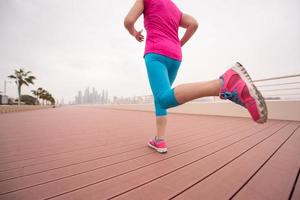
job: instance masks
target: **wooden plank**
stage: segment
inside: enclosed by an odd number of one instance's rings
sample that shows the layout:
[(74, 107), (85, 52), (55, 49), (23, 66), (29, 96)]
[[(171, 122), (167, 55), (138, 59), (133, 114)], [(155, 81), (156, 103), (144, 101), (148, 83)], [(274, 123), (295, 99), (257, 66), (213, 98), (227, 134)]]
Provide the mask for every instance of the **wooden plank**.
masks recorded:
[[(31, 174), (27, 171), (27, 174), (23, 174), (22, 176), (15, 178), (22, 178), (23, 182), (27, 178), (33, 178), (24, 176), (33, 175), (37, 176), (37, 172), (45, 172), (50, 171), (50, 169), (55, 169), (56, 171), (51, 170), (51, 174), (55, 174), (55, 176), (51, 176), (53, 180), (62, 177), (57, 177), (59, 173), (57, 169), (61, 166), (59, 170), (62, 171), (61, 176), (67, 176), (66, 171), (68, 171), (68, 174), (72, 173), (72, 168), (79, 168), (86, 170), (92, 169), (96, 167), (108, 165), (112, 163), (117, 163), (123, 160), (133, 159), (133, 158), (148, 154), (153, 152), (146, 148), (144, 143), (140, 144), (139, 148), (128, 149), (122, 148), (115, 149), (117, 153), (113, 153), (113, 150), (104, 152), (106, 151), (101, 152), (101, 157), (99, 152), (98, 158), (93, 154), (89, 161), (85, 159), (91, 155), (85, 156), (83, 161), (79, 162), (81, 160), (72, 160), (72, 162), (68, 163), (68, 159), (62, 160), (57, 161), (57, 165), (53, 167), (53, 163), (45, 163), (43, 168), (39, 168), (42, 166), (32, 166), (30, 170)], [(216, 131), (216, 134), (210, 135), (214, 132), (208, 129), (207, 134), (201, 135), (197, 134), (192, 137), (188, 137), (180, 140), (175, 141), (171, 143), (170, 149), (176, 148), (176, 146), (181, 145), (185, 143), (189, 143), (201, 139), (214, 136), (221, 137), (225, 137)], [(3, 184), (7, 187), (7, 185), (11, 185), (13, 189), (17, 189), (17, 183), (13, 183), (9, 184), (6, 181), (2, 184), (0, 182), (0, 188), (4, 189), (4, 188)], [(249, 127), (250, 126), (243, 127), (244, 129)], [(74, 171), (73, 173), (78, 173), (78, 171)], [(49, 166), (53, 168), (45, 168)], [(49, 179), (44, 180), (49, 182)], [(213, 141), (216, 137), (212, 138)], [(73, 163), (76, 161), (78, 163)], [(76, 164), (76, 167), (73, 166)], [(43, 173), (44, 175), (47, 173)], [(15, 175), (17, 174), (12, 174)]]
[[(153, 133), (154, 131), (154, 127), (152, 123), (148, 123), (150, 122), (150, 120), (144, 119), (143, 121), (137, 122), (140, 124), (137, 126), (133, 124), (122, 125), (127, 128), (125, 130), (119, 129), (121, 128), (116, 129), (111, 123), (109, 127), (102, 127), (103, 125), (97, 127), (97, 131), (93, 131), (93, 127), (91, 126), (84, 126), (84, 122), (81, 123), (84, 128), (88, 130), (84, 130), (85, 134), (82, 135), (78, 138), (77, 136), (75, 139), (80, 141), (85, 137), (91, 138), (95, 140), (98, 138), (94, 136), (98, 136), (103, 139), (108, 140), (109, 138), (109, 142), (115, 144), (116, 142), (123, 143), (123, 141), (120, 140), (124, 138), (124, 139), (130, 140), (129, 139), (143, 138), (147, 135), (150, 135), (152, 131)], [(61, 130), (59, 134), (60, 134), (61, 140), (60, 138), (62, 144), (61, 147), (66, 143), (65, 139), (69, 140), (71, 138), (67, 137), (64, 137), (64, 132), (70, 132), (67, 130)], [(44, 142), (48, 145), (45, 146), (43, 143), (44, 147), (49, 148), (49, 147), (54, 140), (56, 140), (55, 137), (49, 138), (44, 138), (46, 137), (40, 139), (48, 139)], [(32, 151), (37, 149), (38, 148), (42, 151), (44, 150), (39, 146), (35, 146)], [(57, 148), (59, 148), (59, 146), (54, 146), (53, 148), (49, 149), (51, 152)], [(24, 153), (19, 156), (22, 158), (26, 158), (26, 154), (25, 156)], [(172, 128), (174, 129), (169, 129), (170, 132), (176, 131), (175, 127)], [(114, 137), (110, 136), (110, 132), (111, 132), (115, 133)], [(51, 139), (51, 143), (50, 143), (46, 141), (50, 139)], [(82, 127), (79, 132), (83, 132)], [(3, 161), (4, 157), (1, 157), (1, 161)], [(148, 132), (144, 131), (145, 129), (149, 130)], [(108, 120), (106, 123), (110, 123)], [(202, 123), (203, 126), (206, 123)], [(92, 141), (88, 141), (89, 144)], [(128, 142), (129, 141), (124, 141), (124, 142)], [(1, 146), (2, 150), (3, 146)], [(19, 129), (22, 128), (21, 126)], [(136, 133), (139, 132), (138, 134)], [(18, 145), (20, 144), (15, 144)]]
[[(71, 138), (80, 136), (83, 137), (89, 136), (89, 134), (98, 134), (101, 130), (103, 135), (105, 130), (111, 130), (112, 127), (117, 130), (121, 128), (111, 123), (113, 117), (107, 113), (99, 113), (90, 114), (88, 115), (94, 119), (83, 119), (79, 118), (63, 119), (62, 117), (70, 114), (68, 113), (55, 113), (63, 116), (58, 119), (54, 116), (50, 117), (47, 115), (47, 120), (42, 120), (32, 119), (25, 123), (23, 121), (15, 120), (14, 123), (18, 123), (18, 127), (6, 127), (2, 127), (3, 132), (5, 131), (7, 135), (1, 133), (1, 145), (18, 145), (23, 143), (27, 143), (38, 144), (41, 142), (48, 142), (42, 139), (48, 138), (54, 141), (57, 140), (61, 140), (65, 138)], [(149, 126), (153, 126), (150, 116), (142, 116), (138, 119), (133, 116), (129, 117), (138, 124), (128, 123), (130, 119), (123, 120), (129, 124), (120, 123), (120, 126), (127, 125), (128, 129), (131, 128), (141, 127), (145, 124)], [(19, 127), (21, 127), (27, 131), (26, 134), (14, 136), (11, 136), (16, 132), (21, 132)], [(98, 114), (106, 116), (105, 119), (97, 120), (97, 116)], [(41, 134), (41, 128), (45, 128), (46, 134)], [(36, 121), (35, 124), (36, 128), (32, 127), (32, 121)], [(23, 116), (27, 118), (32, 118), (32, 115)], [(72, 124), (72, 127), (64, 127), (69, 124)], [(87, 117), (84, 115), (80, 115), (84, 118)], [(6, 122), (9, 123), (13, 126), (10, 122), (11, 120)]]
[(288, 199), (292, 190), (295, 180), (297, 176), (300, 164), (300, 128), (298, 127), (294, 134), (279, 150), (263, 167), (236, 195), (233, 199), (270, 199), (275, 200), (284, 199)]
[[(78, 165), (70, 165), (59, 169), (44, 171), (41, 173), (35, 173), (30, 176), (22, 176), (16, 179), (6, 181), (2, 183), (0, 181), (0, 192), (1, 194), (20, 189), (24, 188), (29, 187), (62, 178), (86, 172), (95, 170), (124, 161), (149, 155), (157, 154), (148, 148), (147, 148), (145, 144), (142, 144), (142, 148), (135, 151), (125, 153), (121, 155), (121, 152), (124, 152), (124, 148), (119, 154), (105, 158), (91, 160), (91, 162), (81, 163), (76, 164)], [(245, 128), (245, 126), (240, 127), (235, 130), (227, 126), (228, 132), (220, 133), (227, 129), (218, 129), (214, 130), (217, 126), (207, 130), (201, 134), (194, 135), (193, 137), (188, 137), (180, 140), (181, 136), (177, 138), (179, 140), (172, 142), (169, 148), (175, 153), (179, 154), (186, 151), (190, 148), (196, 147), (206, 142), (212, 142), (218, 139), (227, 137), (231, 135), (235, 135), (239, 134), (238, 131), (244, 130), (248, 129), (254, 125), (248, 124)], [(65, 161), (61, 161), (57, 163), (66, 165)], [(220, 123), (219, 128), (224, 127)], [(44, 165), (48, 166), (49, 164)]]
[[(86, 195), (92, 193), (94, 194), (95, 198), (105, 199), (113, 195), (132, 188), (143, 183), (168, 173), (179, 168), (183, 166), (188, 165), (204, 157), (217, 151), (221, 148), (225, 148), (233, 143), (238, 141), (242, 138), (248, 137), (254, 134), (259, 134), (254, 130), (247, 130), (235, 137), (228, 137), (218, 142), (205, 146), (202, 148), (198, 148), (180, 155), (159, 161), (160, 162), (155, 162), (150, 165), (145, 165), (140, 168), (135, 168), (136, 164), (128, 162), (124, 164), (132, 170), (125, 173), (120, 174), (112, 179), (109, 179), (103, 182), (98, 181), (88, 185), (85, 185), (83, 189), (76, 188), (75, 190), (77, 190), (60, 197), (63, 198), (75, 198), (73, 197), (82, 198)], [(149, 158), (153, 161), (155, 159)]]
[[(137, 149), (141, 149), (145, 147), (145, 136), (141, 139), (130, 141), (122, 141), (121, 144), (123, 145), (117, 145), (113, 144), (108, 147), (108, 146), (101, 147), (90, 150), (77, 152), (77, 151), (68, 153), (45, 157), (43, 160), (39, 159), (33, 164), (24, 162), (20, 164), (20, 167), (14, 168), (8, 171), (0, 172), (0, 180), (4, 180), (10, 178), (18, 176), (23, 176), (58, 168), (71, 165), (78, 164), (89, 161), (94, 161), (98, 159), (119, 154), (133, 150)], [(174, 131), (168, 140), (170, 147), (186, 142), (193, 141), (193, 140), (210, 136), (216, 134), (220, 135), (221, 132), (231, 128), (231, 126), (235, 123), (231, 121), (229, 124), (216, 124), (215, 127), (209, 127), (209, 125), (203, 125), (199, 124), (200, 127), (188, 130), (184, 130), (180, 129), (176, 132)], [(248, 123), (244, 121), (239, 126), (243, 127), (245, 123), (248, 124), (247, 127), (253, 127)], [(200, 129), (204, 128), (205, 132), (199, 134)], [(187, 134), (186, 131), (192, 132)], [(225, 129), (217, 129), (223, 127)], [(137, 131), (136, 134), (140, 134)]]
[(292, 192), (290, 198), (291, 196), (291, 200), (299, 200), (300, 198), (300, 167), (299, 169), (297, 179), (297, 181), (294, 186), (294, 190)]
[[(21, 159), (19, 160), (15, 160), (0, 164), (0, 171), (5, 171), (18, 168), (22, 168), (30, 166), (37, 164), (40, 164), (52, 161), (56, 161), (71, 157), (77, 158), (80, 156), (85, 156), (91, 154), (98, 154), (103, 151), (107, 149), (107, 142), (111, 143), (106, 137), (101, 137), (99, 138), (90, 138), (83, 142), (90, 144), (87, 146), (83, 146), (77, 143), (66, 140), (67, 141), (63, 141), (64, 146), (51, 147), (52, 148), (56, 148), (61, 150), (59, 151), (64, 153), (55, 152), (57, 153), (49, 153), (45, 155), (31, 158), (26, 156), (22, 159), (22, 155), (15, 159)], [(125, 138), (119, 138), (119, 141), (115, 142), (112, 141), (111, 147), (112, 149), (117, 148), (121, 148), (127, 144), (135, 144), (146, 138), (150, 134), (145, 135), (141, 134), (143, 138), (138, 137), (137, 139)], [(129, 135), (133, 135), (132, 131), (124, 130), (123, 133)], [(73, 145), (77, 146), (77, 149), (70, 150)], [(139, 129), (136, 130), (139, 131)], [(40, 148), (35, 148), (38, 149)]]
[[(150, 133), (143, 135), (143, 131), (144, 133), (146, 131), (137, 130), (133, 130), (128, 126), (123, 126), (127, 128), (125, 130), (117, 131), (114, 129), (108, 131), (111, 132), (116, 132), (116, 136), (113, 136), (117, 138), (115, 141), (111, 140), (111, 139), (105, 142), (111, 144), (109, 149), (114, 148), (114, 146), (117, 148), (121, 147), (121, 145), (116, 145), (116, 143), (124, 144), (128, 144), (133, 143), (128, 141), (128, 140), (135, 141), (137, 137), (137, 142), (144, 140), (147, 135), (152, 137), (152, 134)], [(37, 157), (30, 157), (33, 155), (29, 155), (29, 157), (26, 157), (26, 155), (20, 155), (20, 159), (23, 158), (23, 160), (30, 159), (39, 158), (43, 156), (47, 158), (51, 157), (53, 155), (60, 152), (52, 152), (56, 150), (56, 148), (52, 148), (54, 149), (49, 149), (51, 150), (51, 154), (50, 155), (47, 151), (48, 154), (36, 155)], [(185, 127), (181, 129), (180, 129), (180, 125), (181, 124), (177, 125), (177, 129), (181, 130), (182, 130), (181, 134), (185, 131), (189, 132), (191, 129)], [(127, 140), (122, 141), (118, 135), (127, 135)], [(143, 128), (150, 129), (149, 133), (150, 131), (151, 133), (151, 127), (148, 126), (150, 125), (144, 125)], [(172, 134), (170, 138), (175, 135), (174, 133), (175, 131), (171, 129)], [(21, 167), (25, 167), (27, 166), (22, 163), (20, 163)], [(199, 126), (204, 125), (198, 122), (197, 125)], [(88, 152), (83, 151), (83, 153), (85, 156)], [(77, 149), (81, 151), (85, 149)], [(40, 147), (39, 149), (39, 153), (41, 151)], [(225, 124), (224, 121), (223, 123), (219, 123), (221, 124)], [(207, 125), (207, 122), (203, 123)], [(129, 137), (128, 135), (134, 135)], [(57, 148), (57, 151), (59, 151), (59, 148)], [(64, 146), (69, 146), (65, 144)], [(109, 137), (111, 137), (110, 135), (109, 133)], [(68, 144), (66, 140), (65, 143), (67, 143)], [(103, 147), (102, 149), (99, 150), (103, 150)], [(84, 124), (85, 123), (81, 124), (84, 125)], [(196, 123), (192, 124), (195, 125), (195, 124)], [(69, 153), (68, 151), (67, 154)], [(14, 160), (17, 161), (19, 160)]]
[[(179, 176), (171, 178), (169, 183), (165, 178), (185, 168), (194, 169), (195, 165), (202, 162), (201, 167), (205, 172), (198, 170), (204, 176), (208, 176), (211, 165), (216, 168), (226, 162), (230, 156), (237, 156), (240, 151), (239, 146), (246, 148), (241, 143), (238, 138), (250, 136), (251, 130), (260, 130), (267, 127), (272, 126), (268, 131), (260, 133), (243, 143), (250, 148), (254, 141), (258, 141), (270, 134), (284, 122), (276, 121), (270, 121), (267, 125), (259, 126), (249, 125), (249, 130), (244, 131), (246, 126), (242, 126), (243, 122), (249, 123), (251, 121), (244, 119), (221, 118), (178, 115), (174, 116), (175, 127), (169, 126), (175, 134), (168, 138), (170, 152), (162, 156), (144, 147), (144, 137), (152, 133), (141, 133), (129, 131), (129, 115), (136, 115), (136, 112), (123, 111), (121, 115), (118, 110), (112, 113), (91, 109), (79, 108), (75, 113), (73, 109), (64, 110), (65, 114), (86, 112), (84, 113), (92, 113), (91, 117), (94, 118), (102, 114), (108, 114), (110, 118), (101, 122), (111, 123), (111, 120), (125, 118), (124, 124), (118, 124), (124, 129), (118, 133), (125, 132), (124, 137), (118, 136), (109, 142), (114, 144), (120, 143), (113, 149), (103, 146), (102, 150), (91, 148), (80, 153), (79, 149), (70, 152), (64, 152), (63, 143), (70, 142), (74, 145), (79, 140), (77, 144), (84, 148), (93, 143), (98, 136), (91, 131), (86, 132), (88, 137), (85, 141), (85, 135), (79, 132), (85, 130), (91, 126), (95, 128), (100, 127), (86, 121), (81, 122), (77, 118), (70, 121), (81, 123), (81, 129), (76, 136), (73, 132), (59, 139), (52, 138), (59, 134), (46, 135), (42, 137), (38, 135), (38, 131), (24, 135), (16, 133), (11, 134), (0, 134), (0, 140), (5, 137), (3, 144), (13, 145), (0, 154), (0, 162), (2, 162), (1, 155), (6, 159), (3, 163), (23, 161), (19, 168), (3, 172), (3, 177), (12, 180), (1, 181), (1, 171), (0, 175), (0, 191), (7, 192), (18, 190), (5, 195), (0, 195), (0, 199), (29, 199), (55, 197), (62, 199), (105, 199), (123, 193), (120, 197), (127, 199), (131, 195), (136, 196), (131, 199), (139, 197), (146, 199), (154, 199), (157, 192), (163, 198), (170, 197), (170, 190), (179, 189), (175, 193), (184, 189), (186, 185), (181, 186), (177, 181)], [(134, 117), (144, 123), (151, 118), (152, 113), (138, 113), (143, 115), (142, 118)], [(211, 133), (201, 133), (205, 138), (200, 139), (199, 134), (201, 128), (205, 129), (210, 126), (214, 129)], [(21, 144), (20, 150), (31, 145), (27, 152), (9, 151)], [(241, 133), (233, 135), (230, 129), (226, 130), (226, 123), (221, 121), (228, 122), (232, 130), (241, 131)], [(2, 124), (4, 118), (0, 118), (0, 128), (5, 126), (8, 131), (13, 127)], [(44, 122), (61, 112), (53, 112), (51, 117), (45, 117)], [(187, 174), (183, 179), (192, 182), (193, 178)], [(226, 144), (236, 141), (235, 147), (229, 146), (225, 148)], [(167, 183), (168, 185), (152, 185), (159, 181)], [(32, 130), (29, 121), (24, 127), (28, 130)], [(113, 131), (116, 126), (106, 126), (107, 130)], [(154, 128), (153, 124), (148, 123), (147, 131)], [(25, 174), (21, 174), (23, 165), (27, 165)], [(149, 194), (139, 188), (149, 187)], [(130, 145), (121, 145), (124, 143), (133, 142), (132, 138), (137, 139)], [(22, 144), (18, 137), (22, 137), (27, 141)], [(201, 156), (209, 162), (210, 166), (201, 160)], [(60, 128), (61, 132), (66, 132), (65, 126)], [(207, 178), (203, 182), (215, 176), (217, 172)], [(39, 146), (43, 151), (34, 152)], [(196, 128), (188, 129), (187, 128), (196, 124)], [(295, 192), (296, 198), (298, 190), (296, 184)], [(53, 139), (52, 144), (45, 141)], [(57, 147), (57, 152), (51, 155), (51, 151), (55, 151)], [(109, 134), (102, 135), (108, 138)], [(182, 132), (176, 132), (179, 128)], [(227, 136), (227, 139), (219, 139)], [(68, 150), (72, 150), (70, 144)], [(210, 155), (214, 151), (220, 151)], [(219, 160), (213, 156), (219, 156)], [(231, 165), (227, 164), (224, 169)], [(223, 132), (217, 135), (218, 131)], [(76, 159), (76, 152), (79, 153)], [(29, 116), (34, 116), (31, 112)], [(185, 138), (186, 133), (189, 138)], [(221, 157), (220, 152), (224, 152)], [(219, 126), (215, 126), (219, 122)], [(21, 113), (25, 117), (24, 113)]]
[[(164, 162), (171, 162), (170, 168), (175, 168), (199, 158), (199, 154), (203, 156), (212, 151), (218, 150), (221, 146), (227, 145), (233, 141), (237, 141), (242, 138), (257, 133), (257, 131), (267, 127), (268, 126), (255, 126), (254, 128), (246, 130), (237, 135), (229, 136), (222, 140), (215, 142), (212, 137), (210, 139), (212, 143), (201, 148), (199, 146), (202, 142), (196, 141), (192, 144), (190, 143), (179, 146), (177, 150), (175, 149), (164, 155), (157, 154), (157, 153), (131, 160), (87, 173), (86, 173), (56, 181), (44, 184), (7, 194), (0, 197), (4, 199), (14, 199), (20, 197), (23, 199), (42, 198), (46, 198), (60, 194), (60, 193), (71, 192), (81, 187), (89, 186), (90, 184), (94, 184), (100, 181), (107, 182), (104, 180), (114, 180), (113, 177), (117, 177), (128, 174), (128, 172), (137, 172), (138, 176), (140, 175), (139, 169), (147, 168), (147, 170), (153, 171), (159, 166), (165, 166)], [(283, 125), (281, 123), (277, 124), (271, 127), (271, 129), (275, 129)], [(96, 196), (103, 193), (100, 191), (95, 190), (92, 194)], [(126, 178), (126, 182), (130, 183), (135, 181), (133, 178), (128, 181)], [(190, 146), (191, 150), (185, 153), (181, 153), (185, 151)], [(162, 172), (169, 172), (170, 169), (166, 168)], [(116, 184), (115, 186), (110, 189), (117, 189)], [(180, 152), (179, 156), (175, 156)], [(198, 144), (198, 148), (195, 148)], [(106, 185), (102, 190), (106, 188)]]
[[(148, 196), (154, 199), (168, 199), (173, 197), (191, 186), (199, 181), (208, 177), (224, 166), (231, 162), (231, 161), (244, 153), (269, 137), (273, 135), (276, 131), (281, 132), (294, 127), (287, 127), (283, 128), (278, 126), (267, 129), (258, 134), (240, 141), (220, 151), (183, 168), (177, 170), (151, 181), (144, 185), (142, 185), (127, 192), (118, 197), (118, 199), (139, 199), (144, 196)], [(195, 199), (207, 199), (205, 198), (200, 198), (199, 196)], [(224, 196), (220, 199), (227, 199)], [(220, 187), (216, 189), (223, 190)], [(226, 184), (221, 185), (226, 187)], [(131, 179), (135, 179), (132, 176)], [(75, 195), (75, 193), (70, 195)]]
[[(299, 125), (299, 123), (291, 123), (289, 126), (281, 130), (277, 133), (245, 154), (227, 165), (226, 166), (204, 180), (203, 180), (175, 198), (173, 199), (194, 199), (198, 197), (205, 199), (230, 199), (243, 185), (264, 164), (273, 153), (276, 153), (276, 151), (294, 132)], [(264, 191), (269, 194), (272, 198), (265, 198), (269, 195), (264, 196), (256, 195), (254, 190), (252, 194), (246, 193), (250, 195), (250, 196), (237, 197), (237, 199), (287, 199), (288, 195), (286, 198), (282, 198), (279, 194), (284, 195), (282, 192), (289, 194), (291, 187), (288, 186), (278, 190), (277, 192), (274, 187), (270, 191), (265, 190), (273, 179), (275, 182), (277, 178), (268, 176), (269, 179), (264, 180), (265, 185), (261, 184), (256, 185), (255, 188), (261, 186), (262, 186), (261, 191)], [(295, 164), (299, 163), (299, 159)], [(281, 177), (277, 177), (282, 181)], [(285, 176), (286, 174), (280, 174)], [(291, 176), (287, 177), (291, 179)]]
[[(125, 137), (129, 138), (134, 136), (134, 134), (129, 134), (131, 130), (135, 130), (136, 127), (140, 128), (141, 133), (143, 133), (144, 128), (149, 128), (149, 132), (155, 130), (152, 123), (150, 123), (150, 118), (149, 116), (145, 118), (141, 117), (143, 122), (141, 125), (135, 125), (129, 122), (128, 115), (127, 118), (123, 123), (120, 123), (120, 126), (126, 126), (129, 133), (116, 135), (118, 137), (112, 137), (108, 131), (112, 131), (114, 132), (121, 133), (125, 132), (119, 127), (116, 127), (111, 121), (113, 116), (106, 116), (110, 119), (103, 121), (98, 124), (97, 115), (100, 113), (93, 113), (95, 114), (90, 114), (93, 119), (90, 123), (88, 119), (83, 120), (80, 118), (76, 118), (71, 120), (59, 123), (55, 119), (54, 121), (55, 116), (47, 118), (41, 122), (35, 124), (35, 126), (40, 128), (32, 127), (32, 121), (36, 121), (34, 119), (25, 124), (21, 120), (15, 120), (14, 124), (17, 123), (18, 125), (17, 127), (13, 128), (14, 132), (24, 132), (26, 136), (34, 134), (40, 135), (44, 135), (44, 144), (40, 144), (40, 141), (37, 141), (35, 145), (31, 140), (29, 143), (8, 144), (8, 146), (2, 145), (0, 149), (3, 155), (3, 156), (7, 157), (9, 153), (14, 156), (17, 155), (23, 156), (29, 153), (35, 153), (37, 148), (41, 151), (53, 152), (53, 150), (59, 149), (60, 151), (65, 144), (64, 138), (69, 138), (65, 136), (67, 135), (71, 136), (77, 133), (81, 133), (82, 137), (86, 137), (91, 138), (90, 133), (98, 134), (100, 139), (101, 134), (105, 134), (106, 138), (112, 140), (117, 139), (121, 137)], [(59, 147), (56, 143), (51, 148), (51, 143), (54, 143), (55, 140), (62, 140)], [(1, 140), (4, 140), (5, 137), (1, 133)], [(70, 113), (62, 113), (63, 117)], [(77, 145), (81, 145), (82, 141), (78, 139), (79, 144)], [(66, 124), (72, 124), (71, 127), (66, 126)], [(1, 130), (6, 130), (11, 127), (4, 128)], [(42, 133), (40, 129), (47, 130)], [(137, 123), (139, 123), (139, 121), (133, 118)], [(87, 141), (88, 145), (92, 141)], [(5, 159), (1, 155), (1, 160)], [(17, 151), (22, 148), (22, 151)], [(8, 121), (9, 124), (13, 124), (12, 123)], [(74, 144), (72, 148), (76, 147)], [(124, 118), (125, 116), (119, 116)], [(65, 121), (62, 118), (61, 121)], [(104, 125), (108, 123), (108, 126)], [(141, 126), (144, 124), (144, 127)], [(106, 113), (102, 113), (105, 115)]]
[[(136, 113), (123, 111), (116, 116), (114, 111), (112, 115), (108, 110), (103, 111), (101, 110), (97, 112), (93, 111), (86, 113), (77, 112), (73, 113), (63, 110), (58, 110), (54, 116), (40, 116), (41, 119), (35, 119), (36, 116), (32, 117), (33, 114), (24, 116), (24, 118), (19, 118), (18, 114), (15, 118), (9, 118), (9, 120), (0, 120), (0, 126), (1, 130), (9, 131), (9, 135), (16, 133), (24, 132), (24, 134), (18, 134), (16, 137), (22, 141), (27, 139), (34, 140), (31, 136), (33, 135), (37, 135), (46, 141), (50, 140), (52, 141), (56, 138), (65, 137), (65, 135), (72, 136), (80, 133), (84, 133), (83, 135), (87, 137), (91, 132), (105, 134), (104, 136), (112, 138), (117, 138), (121, 136), (129, 138), (142, 136), (142, 138), (146, 136), (142, 134), (150, 134), (155, 132), (153, 121), (153, 116), (148, 113), (141, 113), (139, 117)], [(32, 145), (27, 145), (27, 147), (19, 147), (19, 144), (11, 149), (5, 149), (5, 151), (1, 153), (0, 160), (9, 159), (9, 156), (19, 156), (19, 158), (25, 158), (26, 155), (33, 157), (42, 156), (46, 154), (64, 151), (68, 151), (64, 143), (62, 142), (61, 146), (57, 146), (51, 147), (49, 144), (38, 147), (39, 151), (35, 151), (37, 147), (32, 148)], [(172, 125), (172, 118), (174, 122), (181, 120), (186, 125), (185, 129), (189, 125), (194, 126), (196, 120), (201, 123), (208, 123), (211, 117), (204, 119), (201, 117), (183, 117), (173, 116), (169, 119), (170, 121), (168, 131), (171, 132), (179, 128), (181, 123), (177, 123), (176, 126)], [(143, 128), (137, 136), (135, 133), (139, 125), (134, 124), (141, 124), (142, 121)], [(122, 119), (120, 123), (116, 127), (113, 122), (115, 117)], [(125, 134), (121, 127), (126, 127), (125, 132), (126, 130), (130, 133), (130, 129), (134, 134), (130, 134)], [(77, 116), (79, 115), (82, 117), (78, 118), (79, 117), (69, 119), (70, 114)], [(0, 135), (1, 141), (6, 139), (2, 132)], [(100, 116), (105, 116), (104, 120), (95, 120)], [(46, 131), (47, 134), (41, 134), (41, 128)], [(223, 121), (218, 118), (215, 118), (216, 123)], [(227, 121), (233, 121), (224, 118), (223, 123)], [(72, 124), (72, 127), (66, 127), (66, 124)], [(35, 126), (32, 126), (32, 121), (36, 121)], [(74, 144), (72, 149), (79, 149)], [(4, 146), (1, 144), (0, 149), (4, 150)], [(87, 114), (93, 120), (87, 119)], [(2, 125), (12, 124), (9, 127)], [(19, 125), (17, 126), (11, 126), (16, 123)], [(127, 116), (129, 112), (132, 116)], [(109, 133), (114, 133), (114, 137)], [(188, 118), (189, 122), (184, 118)], [(104, 126), (108, 124), (109, 127)], [(133, 121), (136, 123), (130, 123)], [(88, 141), (87, 144), (91, 144)]]

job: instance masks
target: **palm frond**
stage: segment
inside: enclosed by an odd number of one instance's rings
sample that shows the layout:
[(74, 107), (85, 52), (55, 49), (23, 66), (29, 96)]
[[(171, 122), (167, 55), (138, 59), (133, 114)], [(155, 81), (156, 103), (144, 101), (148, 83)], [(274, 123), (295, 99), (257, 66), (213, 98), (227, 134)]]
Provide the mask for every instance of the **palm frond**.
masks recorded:
[(25, 78), (25, 82), (30, 84), (34, 84), (33, 80), (36, 78), (32, 76), (30, 77)]
[(8, 78), (14, 79), (18, 78), (17, 77), (13, 75), (9, 75)]
[(32, 79), (33, 80), (37, 79), (36, 78), (35, 76), (29, 76), (28, 78)]
[(38, 95), (38, 91), (34, 90), (31, 90), (32, 93), (37, 96)]
[(26, 76), (27, 76), (33, 72), (31, 71), (27, 71), (27, 72), (23, 74)]

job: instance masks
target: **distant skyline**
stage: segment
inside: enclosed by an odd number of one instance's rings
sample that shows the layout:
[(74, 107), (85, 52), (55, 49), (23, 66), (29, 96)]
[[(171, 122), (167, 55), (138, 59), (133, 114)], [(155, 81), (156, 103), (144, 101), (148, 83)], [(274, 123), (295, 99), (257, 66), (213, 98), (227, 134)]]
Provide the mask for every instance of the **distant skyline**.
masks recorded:
[(79, 90), (77, 94), (72, 101), (71, 101), (67, 103), (78, 104), (104, 104), (109, 103), (110, 100), (108, 91), (103, 89), (99, 91), (96, 88), (92, 87), (88, 87), (83, 90)]
[[(36, 85), (28, 87), (23, 86), (23, 94), (31, 94), (30, 90), (42, 87), (46, 89), (58, 100), (64, 99), (65, 103), (73, 101), (79, 89), (85, 88), (89, 86), (109, 91), (110, 97), (117, 96), (141, 96), (151, 94), (143, 58), (144, 44), (137, 43), (127, 32), (123, 26), (123, 20), (134, 1), (124, 0), (101, 1), (97, 0), (0, 0), (0, 91), (3, 91), (4, 80), (17, 69), (21, 67), (31, 71), (37, 78)], [(254, 79), (295, 74), (300, 74), (300, 0), (230, 0), (226, 1), (214, 0), (193, 1), (189, 0), (173, 0), (183, 12), (193, 15), (199, 21), (199, 29), (189, 43), (183, 47), (183, 62), (174, 85), (187, 82), (202, 81), (218, 78), (230, 65), (237, 61), (245, 65)], [(17, 97), (17, 90), (15, 84), (7, 84), (7, 95)], [(143, 29), (142, 17), (137, 24), (137, 29)]]

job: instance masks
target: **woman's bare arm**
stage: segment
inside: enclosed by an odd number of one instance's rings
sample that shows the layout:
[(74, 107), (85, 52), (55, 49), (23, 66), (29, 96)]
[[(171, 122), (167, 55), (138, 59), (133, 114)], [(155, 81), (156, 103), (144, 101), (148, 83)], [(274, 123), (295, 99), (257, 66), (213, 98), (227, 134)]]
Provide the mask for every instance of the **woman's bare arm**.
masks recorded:
[(195, 18), (187, 14), (183, 14), (182, 17), (180, 24), (180, 28), (181, 27), (186, 29), (186, 31), (183, 36), (181, 40), (181, 46), (185, 46), (184, 45), (193, 35), (196, 31), (198, 27), (198, 23)]
[(134, 26), (134, 25), (137, 20), (141, 15), (142, 14), (144, 9), (144, 5), (143, 0), (136, 0), (135, 4), (133, 6), (130, 10), (126, 17), (125, 17), (124, 21), (124, 25), (125, 27), (131, 35), (135, 37), (137, 41), (141, 42), (144, 40), (144, 36), (140, 33), (142, 33), (142, 29), (141, 31), (137, 31)]

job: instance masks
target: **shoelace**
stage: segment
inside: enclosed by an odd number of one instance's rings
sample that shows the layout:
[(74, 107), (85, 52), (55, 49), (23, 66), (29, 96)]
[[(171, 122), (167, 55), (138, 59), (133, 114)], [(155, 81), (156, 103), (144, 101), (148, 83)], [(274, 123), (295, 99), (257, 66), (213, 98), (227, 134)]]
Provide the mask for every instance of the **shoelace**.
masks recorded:
[(221, 97), (226, 100), (228, 99), (234, 102), (235, 103), (240, 104), (238, 105), (244, 106), (244, 103), (242, 102), (241, 101), (239, 98), (237, 91), (229, 92), (225, 90), (222, 94), (221, 92)]

